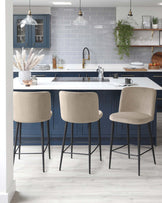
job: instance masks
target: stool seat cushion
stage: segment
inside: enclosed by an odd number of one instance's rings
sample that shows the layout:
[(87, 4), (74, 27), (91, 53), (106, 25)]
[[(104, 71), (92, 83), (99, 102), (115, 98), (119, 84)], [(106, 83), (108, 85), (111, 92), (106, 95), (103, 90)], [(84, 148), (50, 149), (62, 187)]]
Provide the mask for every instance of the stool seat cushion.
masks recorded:
[(150, 116), (150, 115), (138, 112), (117, 112), (119, 113), (114, 113), (110, 115), (109, 119), (112, 121), (121, 123), (132, 124), (137, 125), (144, 124), (148, 123), (152, 121), (152, 116)]
[(17, 122), (24, 123), (31, 123), (44, 122), (50, 120), (51, 116), (52, 116), (51, 105), (51, 97), (50, 93), (46, 91), (36, 92), (18, 92), (14, 91), (13, 96), (13, 120)]
[(60, 107), (61, 117), (65, 122), (74, 123), (90, 123), (98, 121), (102, 116), (104, 114), (100, 111), (99, 110), (99, 101), (98, 96), (96, 92), (74, 92), (64, 91), (60, 91), (59, 93)]

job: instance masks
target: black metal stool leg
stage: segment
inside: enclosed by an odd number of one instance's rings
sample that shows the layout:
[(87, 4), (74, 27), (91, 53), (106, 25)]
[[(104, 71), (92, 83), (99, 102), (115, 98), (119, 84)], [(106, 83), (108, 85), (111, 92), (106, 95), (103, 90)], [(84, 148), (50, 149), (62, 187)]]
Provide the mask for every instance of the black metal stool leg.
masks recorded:
[(44, 153), (44, 124), (45, 123), (41, 122), (41, 137), (42, 151), (42, 162), (43, 172), (45, 172), (45, 166)]
[(128, 149), (128, 157), (130, 160), (130, 137), (129, 128), (129, 124), (127, 124), (127, 135)]
[(71, 158), (73, 158), (73, 128), (74, 124), (72, 122), (71, 124)]
[(61, 154), (60, 163), (59, 170), (61, 171), (62, 162), (64, 150), (64, 148), (66, 137), (67, 130), (68, 124), (68, 122), (66, 122), (65, 125), (64, 135), (63, 140)]
[(149, 122), (148, 125), (149, 132), (150, 138), (150, 140), (152, 151), (153, 158), (154, 162), (155, 165), (156, 163), (156, 161), (155, 156), (153, 142), (152, 137), (151, 126)]
[(111, 135), (110, 148), (109, 161), (109, 170), (111, 168), (111, 164), (112, 152), (113, 141), (114, 135), (114, 122), (112, 122), (112, 130)]
[(89, 145), (89, 154), (88, 152), (89, 156), (89, 174), (91, 174), (91, 123), (88, 124), (89, 137), (88, 135)]
[(102, 161), (102, 157), (101, 146), (101, 132), (100, 123), (100, 119), (98, 122), (98, 129), (99, 143), (99, 147), (100, 157), (100, 161)]
[(22, 123), (20, 123), (19, 126), (19, 158), (20, 160), (21, 150), (21, 133)]
[(16, 128), (16, 132), (14, 144), (13, 158), (13, 165), (15, 161), (16, 149), (18, 137), (19, 127), (19, 122), (17, 122)]
[(49, 159), (51, 159), (51, 155), (50, 142), (50, 129), (49, 120), (48, 119), (47, 124), (48, 138), (48, 147)]
[(138, 125), (138, 176), (140, 176), (140, 152), (141, 138), (141, 127), (142, 126)]

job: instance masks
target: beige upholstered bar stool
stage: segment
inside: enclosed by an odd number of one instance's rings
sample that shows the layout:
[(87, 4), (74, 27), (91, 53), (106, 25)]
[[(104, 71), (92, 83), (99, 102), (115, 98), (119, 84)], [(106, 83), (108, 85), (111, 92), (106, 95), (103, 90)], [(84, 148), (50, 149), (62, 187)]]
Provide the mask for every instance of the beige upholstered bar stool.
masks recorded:
[[(156, 99), (156, 90), (150, 88), (138, 87), (127, 87), (122, 90), (120, 100), (119, 108), (119, 112), (111, 114), (109, 118), (112, 122), (112, 131), (110, 147), (109, 168), (110, 169), (111, 168), (111, 164), (112, 152), (117, 150), (118, 149), (123, 147), (127, 145), (124, 145), (115, 149), (112, 149), (114, 134), (114, 122), (117, 122), (127, 124), (128, 145), (128, 158), (130, 158), (130, 153), (129, 132), (129, 124), (138, 126), (138, 174), (140, 177), (140, 156), (147, 152), (148, 151), (152, 150), (153, 158), (155, 165), (156, 163), (153, 142), (152, 138), (151, 127), (150, 123), (154, 120), (155, 107)], [(140, 152), (141, 132), (141, 125), (142, 125), (147, 123), (150, 137), (151, 148), (150, 148), (143, 153)]]
[[(49, 158), (51, 158), (50, 149), (50, 136), (49, 121), (52, 115), (51, 106), (51, 96), (49, 92), (41, 91), (43, 92), (14, 92), (13, 95), (13, 118), (16, 123), (17, 123), (15, 140), (14, 149), (14, 159), (15, 161), (15, 156), (17, 152), (17, 150), (19, 150), (18, 155), (19, 153), (19, 158), (20, 160), (21, 148), (21, 135), (22, 123), (36, 123), (40, 122), (41, 124), (41, 136), (42, 152), (40, 153), (35, 153), (38, 154), (42, 154), (42, 160), (43, 172), (45, 172), (45, 167), (44, 154), (48, 146)], [(48, 141), (48, 143), (46, 147), (44, 147), (44, 122), (47, 121)], [(19, 137), (19, 143), (17, 148), (17, 146), (18, 139)]]
[[(65, 128), (63, 141), (62, 146), (61, 156), (59, 170), (61, 170), (63, 155), (63, 153), (66, 153), (66, 151), (71, 145), (71, 159), (73, 154), (81, 154), (86, 155), (82, 153), (73, 153), (73, 125), (76, 124), (82, 124), (87, 123), (88, 125), (89, 137), (88, 135), (89, 145), (89, 151), (87, 155), (89, 156), (89, 175), (91, 172), (91, 154), (99, 147), (100, 156), (100, 160), (102, 160), (101, 149), (101, 141), (100, 124), (100, 120), (103, 114), (99, 109), (99, 104), (98, 97), (97, 93), (93, 92), (73, 92), (61, 91), (59, 92), (60, 104), (61, 117), (65, 122)], [(91, 123), (96, 122), (98, 121), (98, 130), (99, 142), (95, 149), (91, 152)], [(65, 150), (64, 147), (65, 143), (68, 124), (69, 123), (71, 123), (71, 143)]]

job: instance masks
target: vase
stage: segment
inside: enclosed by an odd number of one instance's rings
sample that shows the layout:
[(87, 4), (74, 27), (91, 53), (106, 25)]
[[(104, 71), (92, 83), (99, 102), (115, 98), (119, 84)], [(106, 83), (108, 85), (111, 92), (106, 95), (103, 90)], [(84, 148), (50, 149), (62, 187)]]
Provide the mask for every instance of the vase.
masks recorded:
[(19, 71), (19, 80), (22, 85), (23, 83), (23, 81), (27, 81), (31, 80), (31, 72), (29, 71)]
[(152, 24), (152, 29), (158, 29), (158, 24)]

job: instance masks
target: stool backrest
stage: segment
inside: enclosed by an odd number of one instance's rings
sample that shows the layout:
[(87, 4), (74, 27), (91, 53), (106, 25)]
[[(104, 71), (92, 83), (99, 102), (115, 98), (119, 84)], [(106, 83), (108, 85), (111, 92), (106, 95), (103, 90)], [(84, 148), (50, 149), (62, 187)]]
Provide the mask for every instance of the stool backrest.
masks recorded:
[(18, 122), (27, 123), (43, 122), (49, 120), (51, 116), (51, 96), (49, 92), (16, 92), (16, 90), (13, 94), (13, 113), (14, 121)]
[(74, 123), (90, 123), (99, 120), (99, 104), (98, 97), (97, 93), (93, 92), (76, 92), (60, 91), (59, 94), (60, 101), (60, 105), (61, 117), (64, 121)]
[(152, 89), (153, 88), (135, 87), (127, 87), (122, 90), (120, 100), (119, 108), (119, 112), (138, 112), (147, 114), (153, 117), (151, 118), (154, 119), (155, 108), (156, 100), (156, 90)]

